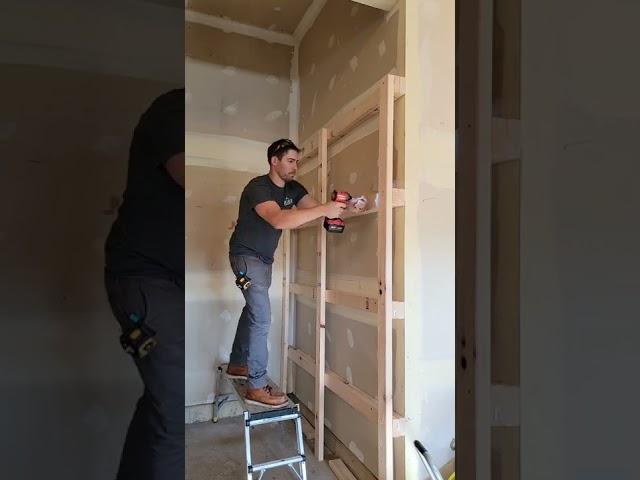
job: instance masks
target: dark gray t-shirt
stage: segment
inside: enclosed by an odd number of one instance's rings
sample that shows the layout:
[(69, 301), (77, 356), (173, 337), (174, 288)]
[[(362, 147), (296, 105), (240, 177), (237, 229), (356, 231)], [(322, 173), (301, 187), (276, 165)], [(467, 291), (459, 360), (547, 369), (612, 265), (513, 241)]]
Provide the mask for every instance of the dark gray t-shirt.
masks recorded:
[(295, 205), (308, 193), (304, 186), (294, 180), (286, 183), (283, 189), (272, 182), (268, 175), (264, 175), (252, 179), (243, 190), (240, 201), (238, 219), (234, 232), (230, 240), (230, 255), (247, 255), (257, 257), (269, 264), (273, 263), (273, 256), (278, 244), (281, 234), (281, 230), (276, 229), (256, 213), (255, 206), (266, 201), (275, 201), (283, 209), (290, 209)]
[(176, 89), (158, 97), (142, 116), (134, 132), (130, 150), (126, 188), (117, 218), (113, 224), (105, 248), (107, 273), (123, 276), (142, 276), (184, 278), (184, 189), (172, 179), (165, 167), (167, 160), (175, 154), (184, 152), (184, 89)]

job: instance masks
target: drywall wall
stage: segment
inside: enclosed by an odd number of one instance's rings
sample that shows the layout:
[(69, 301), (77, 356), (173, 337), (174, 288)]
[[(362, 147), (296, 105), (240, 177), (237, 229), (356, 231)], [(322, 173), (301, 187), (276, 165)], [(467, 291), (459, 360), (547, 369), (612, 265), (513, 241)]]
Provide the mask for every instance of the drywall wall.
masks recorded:
[(288, 136), (289, 124), (290, 76), (293, 47), (265, 41), (235, 33), (226, 33), (221, 30), (196, 23), (186, 22), (185, 27), (186, 42), (185, 55), (185, 69), (187, 96), (186, 128), (190, 132), (231, 136), (271, 143), (274, 139)]
[[(237, 219), (240, 195), (247, 182), (259, 173), (188, 164), (186, 170), (186, 255), (187, 289), (185, 298), (187, 323), (186, 330), (186, 358), (185, 369), (186, 401), (188, 407), (186, 421), (191, 422), (208, 420), (211, 416), (211, 405), (216, 382), (215, 366), (228, 361), (239, 315), (244, 305), (244, 300), (234, 283), (235, 279), (230, 269), (228, 259), (228, 242)], [(275, 257), (273, 279), (270, 295), (272, 302), (272, 325), (268, 344), (270, 353), (269, 374), (273, 379), (278, 379), (280, 364), (279, 350), (280, 340), (282, 281), (282, 257), (278, 249)]]
[(409, 419), (406, 444), (406, 478), (419, 478), (424, 474), (412, 442), (417, 438), (428, 448), (437, 466), (445, 465), (454, 453), (448, 448), (454, 435), (455, 359), (455, 104), (454, 3), (442, 0), (428, 1), (406, 0), (406, 82), (405, 221), (406, 225), (404, 247), (407, 260), (405, 283), (414, 287), (405, 289), (406, 333), (405, 383), (406, 389), (406, 415)]
[[(397, 11), (389, 15), (382, 11), (343, 0), (329, 0), (302, 41), (299, 50), (299, 69), (301, 100), (300, 139), (305, 140), (339, 111), (370, 87), (386, 73), (404, 70), (404, 21)], [(377, 396), (377, 315), (327, 304), (326, 315), (326, 367), (373, 397)], [(347, 228), (343, 234), (327, 236), (327, 288), (350, 292), (377, 295), (377, 221), (375, 215), (347, 219)], [(328, 188), (366, 195), (373, 207), (378, 186), (377, 168), (378, 146), (377, 118), (374, 118), (328, 149)], [(342, 442), (373, 472), (377, 471), (377, 426), (327, 390), (325, 400), (325, 423)], [(300, 230), (293, 237), (296, 252), (294, 282), (310, 285), (316, 284), (316, 228)], [(298, 295), (294, 301), (295, 346), (315, 358), (315, 303)], [(404, 214), (400, 209), (394, 213), (394, 300), (404, 299), (404, 255), (403, 242)], [(404, 187), (404, 102), (401, 98), (395, 105), (394, 144), (394, 187)], [(404, 410), (404, 350), (396, 346), (403, 343), (402, 328), (394, 330), (394, 407), (401, 415)], [(314, 379), (296, 367), (294, 389), (299, 398), (313, 411)], [(318, 194), (318, 173), (303, 167), (300, 180), (313, 196)], [(397, 449), (396, 479), (401, 477), (404, 468), (401, 449)]]
[(638, 133), (640, 110), (637, 89), (640, 77), (636, 62), (621, 53), (639, 42), (635, 19), (640, 16), (640, 6), (635, 2), (613, 1), (603, 5), (596, 2), (545, 2), (522, 0), (522, 81), (521, 250), (521, 427), (522, 479), (557, 478), (638, 478), (640, 470), (636, 452), (640, 395), (636, 370), (640, 361), (638, 313), (640, 257), (637, 252), (640, 236), (636, 220), (640, 197), (636, 182), (640, 175)]
[(225, 0), (187, 0), (186, 5), (187, 9), (244, 24), (258, 27), (272, 31), (293, 34), (308, 7), (312, 4), (312, 0), (261, 0), (257, 2), (253, 0), (235, 0), (231, 1)]
[[(186, 397), (185, 422), (210, 420), (216, 383), (216, 366), (228, 360), (237, 324), (244, 302), (242, 295), (235, 286), (228, 259), (228, 242), (237, 219), (239, 201), (243, 188), (251, 178), (268, 172), (266, 153), (268, 145), (276, 139), (289, 136), (288, 112), (292, 48), (193, 23), (186, 23), (186, 86), (187, 90), (186, 179), (186, 369), (185, 373)], [(281, 354), (282, 258), (280, 249), (276, 251), (270, 295), (272, 307), (272, 325), (269, 337), (270, 356), (268, 374), (279, 383)]]
[[(0, 25), (3, 35), (0, 50), (2, 81), (0, 120), (0, 270), (2, 277), (0, 308), (3, 330), (0, 348), (2, 409), (0, 420), (5, 433), (0, 441), (0, 461), (4, 478), (71, 478), (114, 479), (125, 433), (142, 386), (133, 363), (118, 345), (119, 330), (106, 299), (103, 284), (103, 246), (124, 190), (130, 141), (139, 117), (156, 97), (182, 82), (182, 22), (174, 10), (143, 2), (81, 2), (15, 1), (3, 2)], [(177, 61), (171, 70), (172, 52), (177, 52)]]
[(404, 43), (402, 37), (403, 29), (397, 11), (389, 13), (347, 0), (328, 0), (316, 20), (302, 40), (299, 47), (300, 107), (300, 139), (304, 140), (328, 121), (337, 111), (387, 73), (402, 73)]

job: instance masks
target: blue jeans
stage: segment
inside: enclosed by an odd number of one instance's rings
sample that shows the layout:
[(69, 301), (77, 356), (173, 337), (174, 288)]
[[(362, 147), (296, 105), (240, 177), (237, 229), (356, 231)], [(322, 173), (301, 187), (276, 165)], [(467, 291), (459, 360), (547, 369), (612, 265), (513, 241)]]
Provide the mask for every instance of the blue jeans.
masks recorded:
[(268, 291), (271, 284), (272, 266), (255, 257), (242, 255), (237, 256), (229, 255), (232, 270), (237, 277), (242, 271), (251, 279), (251, 286), (247, 289), (242, 291), (246, 303), (240, 316), (229, 362), (234, 365), (246, 365), (248, 369), (247, 388), (261, 388), (267, 385), (267, 375), (268, 355), (267, 342), (271, 320), (271, 311)]

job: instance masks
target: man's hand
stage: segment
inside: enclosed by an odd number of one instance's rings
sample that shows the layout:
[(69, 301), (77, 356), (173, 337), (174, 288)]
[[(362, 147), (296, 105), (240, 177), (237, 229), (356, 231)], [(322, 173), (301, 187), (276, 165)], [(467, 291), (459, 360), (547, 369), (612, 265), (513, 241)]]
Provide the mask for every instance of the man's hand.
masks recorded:
[(343, 213), (346, 206), (345, 204), (340, 202), (331, 201), (322, 205), (325, 210), (325, 216), (329, 218), (340, 218)]

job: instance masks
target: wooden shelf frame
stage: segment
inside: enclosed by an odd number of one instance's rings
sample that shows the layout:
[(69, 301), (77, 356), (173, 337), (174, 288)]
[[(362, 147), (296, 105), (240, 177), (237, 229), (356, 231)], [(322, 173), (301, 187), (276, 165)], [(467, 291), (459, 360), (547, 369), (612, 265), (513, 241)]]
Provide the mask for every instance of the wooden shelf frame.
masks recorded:
[[(315, 456), (322, 462), (324, 447), (324, 400), (326, 387), (357, 411), (377, 424), (378, 438), (378, 479), (391, 480), (393, 476), (393, 438), (404, 436), (406, 420), (394, 412), (392, 387), (393, 373), (393, 359), (392, 340), (394, 320), (404, 320), (404, 302), (393, 302), (392, 295), (393, 254), (392, 248), (393, 208), (403, 207), (405, 199), (404, 190), (393, 187), (393, 147), (394, 101), (405, 94), (405, 78), (389, 74), (339, 112), (323, 127), (303, 144), (300, 160), (306, 171), (318, 170), (319, 202), (328, 201), (327, 180), (328, 147), (374, 116), (378, 116), (379, 147), (377, 160), (378, 176), (377, 206), (363, 212), (346, 214), (344, 219), (375, 214), (377, 221), (378, 266), (377, 271), (377, 292), (362, 294), (327, 289), (327, 250), (326, 233), (320, 219), (293, 230), (286, 231), (284, 237), (284, 263), (281, 386), (284, 391), (293, 391), (293, 377), (290, 362), (302, 369), (315, 378)], [(325, 368), (325, 327), (327, 303), (369, 312), (377, 317), (377, 367), (378, 377), (377, 398), (372, 397), (332, 371)], [(294, 295), (299, 295), (316, 302), (316, 334), (315, 359), (289, 344), (290, 324), (295, 306)], [(299, 284), (293, 279), (296, 242), (291, 239), (298, 229), (317, 227), (317, 281), (315, 285)]]

